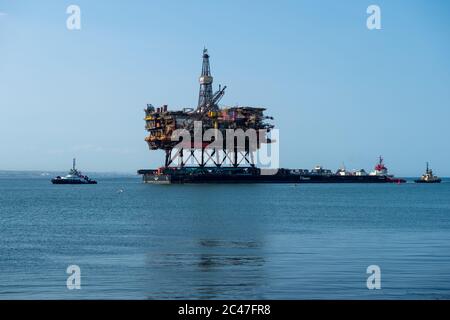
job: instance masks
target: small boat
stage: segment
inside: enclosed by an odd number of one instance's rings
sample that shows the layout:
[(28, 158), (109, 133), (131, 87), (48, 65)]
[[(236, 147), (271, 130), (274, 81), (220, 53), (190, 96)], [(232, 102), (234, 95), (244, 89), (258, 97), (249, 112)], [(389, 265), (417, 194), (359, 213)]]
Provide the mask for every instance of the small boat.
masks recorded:
[(425, 174), (422, 175), (420, 179), (415, 180), (415, 183), (441, 183), (441, 178), (438, 177), (434, 175), (432, 169), (429, 169), (429, 164), (427, 161), (426, 166), (426, 170)]
[(81, 172), (76, 169), (76, 160), (74, 157), (73, 162), (73, 166), (68, 175), (64, 176), (65, 177), (58, 176), (50, 181), (54, 184), (97, 184), (97, 181), (91, 179), (87, 176), (83, 175)]

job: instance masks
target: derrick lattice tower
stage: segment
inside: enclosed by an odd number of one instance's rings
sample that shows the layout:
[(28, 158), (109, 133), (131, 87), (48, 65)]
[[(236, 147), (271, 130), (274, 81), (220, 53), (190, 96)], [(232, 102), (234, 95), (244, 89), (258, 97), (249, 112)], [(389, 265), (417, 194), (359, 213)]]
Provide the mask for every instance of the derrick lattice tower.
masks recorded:
[(203, 57), (202, 70), (201, 74), (199, 78), (200, 87), (199, 92), (198, 109), (202, 109), (211, 104), (213, 96), (213, 87), (212, 89), (213, 78), (211, 75), (209, 57), (206, 47), (203, 51)]

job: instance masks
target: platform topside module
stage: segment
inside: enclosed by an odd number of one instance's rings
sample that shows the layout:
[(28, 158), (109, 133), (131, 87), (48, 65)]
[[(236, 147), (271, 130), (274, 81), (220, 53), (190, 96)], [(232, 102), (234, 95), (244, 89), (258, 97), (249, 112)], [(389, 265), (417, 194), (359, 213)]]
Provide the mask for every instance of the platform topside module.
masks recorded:
[[(164, 150), (166, 154), (165, 167), (174, 166), (174, 161), (178, 159), (178, 166), (183, 167), (191, 160), (195, 161), (196, 165), (203, 167), (207, 165), (220, 166), (225, 165), (225, 160), (232, 166), (236, 167), (244, 163), (253, 167), (252, 153), (259, 148), (261, 143), (271, 143), (266, 135), (274, 126), (267, 121), (274, 119), (264, 115), (265, 108), (240, 106), (220, 108), (218, 104), (225, 94), (226, 86), (213, 93), (213, 79), (211, 75), (208, 51), (204, 48), (202, 71), (199, 80), (200, 86), (198, 104), (196, 108), (185, 108), (181, 110), (171, 111), (166, 104), (157, 108), (148, 103), (145, 113), (146, 129), (149, 133), (145, 140), (151, 150)], [(226, 130), (245, 130), (252, 129), (259, 133), (255, 144), (239, 148), (238, 146), (230, 148), (230, 141), (226, 140)], [(211, 141), (203, 141), (195, 138), (200, 132), (200, 136), (209, 129), (218, 130), (224, 138), (220, 146), (216, 143), (215, 148), (210, 148)], [(186, 138), (181, 146), (179, 139), (174, 139), (174, 133), (183, 131), (192, 138), (186, 142)]]

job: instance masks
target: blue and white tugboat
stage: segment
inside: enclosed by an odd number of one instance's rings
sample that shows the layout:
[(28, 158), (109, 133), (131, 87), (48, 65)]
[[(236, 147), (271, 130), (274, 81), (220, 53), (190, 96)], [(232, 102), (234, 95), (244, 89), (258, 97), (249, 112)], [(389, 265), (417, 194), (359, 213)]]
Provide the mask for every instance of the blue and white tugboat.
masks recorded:
[(91, 179), (87, 176), (83, 175), (81, 172), (76, 169), (76, 160), (74, 157), (73, 162), (73, 166), (68, 175), (64, 176), (65, 177), (58, 176), (50, 181), (54, 184), (97, 184), (97, 181)]

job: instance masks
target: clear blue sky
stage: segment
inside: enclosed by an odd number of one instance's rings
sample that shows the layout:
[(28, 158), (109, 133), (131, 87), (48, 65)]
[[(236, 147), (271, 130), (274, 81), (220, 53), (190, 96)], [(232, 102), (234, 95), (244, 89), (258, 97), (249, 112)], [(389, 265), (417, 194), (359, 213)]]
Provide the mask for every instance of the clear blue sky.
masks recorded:
[[(372, 168), (377, 156), (383, 154), (389, 168), (397, 175), (419, 175), (424, 169), (424, 164), (428, 159), (440, 175), (450, 176), (450, 1), (256, 1), (36, 1), (0, 0), (0, 170), (60, 170), (70, 167), (72, 157), (76, 155), (83, 170), (133, 172), (137, 169), (158, 167), (163, 161), (162, 153), (149, 151), (146, 146), (143, 113), (146, 103), (157, 105), (168, 104), (170, 108), (194, 106), (197, 100), (202, 48), (206, 45), (210, 52), (215, 85), (226, 84), (229, 88), (221, 103), (265, 106), (275, 118), (281, 141), (281, 163), (283, 167), (310, 168), (319, 163), (334, 170), (343, 162), (350, 168)], [(382, 30), (369, 31), (366, 27), (366, 8), (371, 4), (380, 5), (382, 15)], [(66, 7), (71, 4), (80, 5), (82, 30), (69, 32), (66, 27)]]

